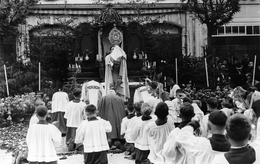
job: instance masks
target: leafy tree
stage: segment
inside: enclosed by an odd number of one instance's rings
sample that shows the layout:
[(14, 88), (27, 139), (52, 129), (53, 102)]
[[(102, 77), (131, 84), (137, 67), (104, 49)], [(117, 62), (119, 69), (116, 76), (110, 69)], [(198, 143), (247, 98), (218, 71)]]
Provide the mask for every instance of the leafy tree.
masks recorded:
[[(61, 87), (61, 84), (65, 81), (67, 81), (68, 75), (68, 69), (69, 61), (74, 60), (73, 56), (75, 38), (75, 27), (74, 22), (75, 18), (70, 17), (66, 15), (63, 16), (55, 17), (57, 24), (53, 25), (42, 24), (40, 23), (36, 26), (32, 28), (32, 33), (31, 33), (29, 45), (30, 45), (30, 51), (27, 55), (30, 57), (32, 65), (38, 65), (38, 62), (41, 62), (42, 69), (49, 73), (45, 75), (49, 78), (54, 82), (52, 87), (57, 88)], [(36, 35), (32, 35), (33, 33), (38, 34)]]
[(0, 6), (0, 56), (3, 56), (3, 39), (8, 36), (13, 36), (17, 35), (18, 31), (18, 26), (26, 23), (26, 19), (29, 15), (30, 11), (30, 8), (37, 3), (37, 0), (14, 0), (10, 0), (8, 1), (2, 2)]
[(209, 56), (212, 52), (211, 39), (213, 31), (217, 29), (217, 28), (226, 24), (230, 22), (235, 14), (240, 11), (240, 6), (239, 4), (240, 0), (187, 0), (181, 0), (182, 2), (182, 9), (183, 9), (193, 14), (201, 23), (206, 25), (208, 33), (207, 32), (208, 39), (207, 37), (208, 46), (208, 50)]
[(215, 63), (215, 54), (213, 50), (212, 52), (212, 43), (211, 45), (212, 36), (213, 32), (219, 27), (224, 25), (230, 22), (235, 14), (240, 11), (240, 6), (239, 4), (240, 0), (181, 0), (182, 2), (182, 9), (191, 13), (203, 24), (207, 25), (207, 55), (212, 57), (211, 63), (210, 67), (213, 67), (214, 71), (213, 70), (213, 75), (214, 87), (215, 85)]

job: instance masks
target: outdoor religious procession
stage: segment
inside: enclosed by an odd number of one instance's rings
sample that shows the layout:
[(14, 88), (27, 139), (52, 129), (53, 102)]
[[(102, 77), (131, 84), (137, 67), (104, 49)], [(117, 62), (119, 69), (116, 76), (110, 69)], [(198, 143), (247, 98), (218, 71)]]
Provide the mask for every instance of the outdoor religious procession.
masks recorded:
[(0, 0), (0, 164), (204, 164), (260, 164), (260, 15), (260, 0), (93, 0)]

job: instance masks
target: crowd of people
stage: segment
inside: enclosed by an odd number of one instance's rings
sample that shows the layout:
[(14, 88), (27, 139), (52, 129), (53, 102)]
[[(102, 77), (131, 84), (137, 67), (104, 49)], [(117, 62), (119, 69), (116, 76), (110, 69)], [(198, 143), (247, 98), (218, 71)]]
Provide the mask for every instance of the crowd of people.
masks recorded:
[[(28, 154), (27, 160), (33, 164), (53, 164), (57, 163), (58, 159), (54, 144), (54, 142), (61, 142), (62, 137), (66, 137), (66, 142), (69, 151), (79, 150), (84, 152), (84, 160), (85, 164), (104, 164), (108, 163), (107, 152), (120, 153), (124, 152), (125, 158), (133, 160), (138, 164), (224, 164), (260, 163), (260, 123), (259, 119), (260, 113), (260, 94), (255, 87), (250, 87), (245, 91), (241, 86), (233, 89), (229, 88), (224, 91), (204, 92), (203, 95), (193, 94), (189, 88), (181, 88), (174, 82), (172, 78), (167, 77), (167, 85), (170, 86), (169, 91), (162, 90), (160, 82), (148, 80), (146, 84), (136, 89), (134, 95), (133, 102), (125, 102), (123, 98), (117, 95), (114, 90), (109, 90), (108, 94), (100, 96), (103, 89), (100, 84), (94, 87), (87, 85), (86, 90), (82, 89), (76, 88), (73, 93), (74, 99), (69, 101), (68, 94), (62, 91), (56, 92), (52, 98), (52, 107), (49, 111), (42, 100), (38, 99), (35, 102), (35, 112), (30, 121), (29, 129), (27, 134)], [(48, 115), (51, 115), (51, 120), (46, 120)], [(85, 96), (81, 96), (86, 91)]]
[[(245, 54), (242, 60), (241, 61), (237, 58), (233, 58), (233, 61), (231, 62), (225, 59), (221, 60), (217, 57), (215, 61), (216, 63), (216, 77), (217, 85), (222, 86), (228, 85), (231, 84), (236, 85), (240, 85), (244, 87), (252, 85), (252, 78), (254, 67), (254, 62), (253, 60), (249, 58), (248, 54)], [(258, 66), (257, 66), (255, 71), (256, 75), (260, 73), (260, 67)], [(255, 81), (256, 84), (260, 82), (256, 81)]]

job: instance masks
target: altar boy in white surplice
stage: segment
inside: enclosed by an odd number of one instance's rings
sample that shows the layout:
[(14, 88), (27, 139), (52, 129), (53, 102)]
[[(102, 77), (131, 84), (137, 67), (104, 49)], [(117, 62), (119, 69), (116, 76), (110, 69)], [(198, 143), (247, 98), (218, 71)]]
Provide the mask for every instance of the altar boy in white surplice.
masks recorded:
[(89, 104), (92, 104), (96, 106), (97, 108), (98, 101), (101, 100), (102, 96), (106, 95), (104, 90), (103, 85), (96, 81), (92, 80), (88, 82), (85, 82), (82, 86), (81, 100), (85, 101), (84, 102), (88, 101)]
[(66, 134), (66, 119), (64, 118), (65, 112), (66, 107), (69, 102), (69, 98), (67, 93), (63, 91), (58, 91), (53, 94), (52, 101), (52, 108), (51, 112), (52, 118), (51, 122), (58, 121), (59, 123), (58, 127), (62, 134)]
[(107, 133), (112, 131), (112, 127), (109, 121), (104, 120), (98, 117), (97, 116), (97, 111), (96, 107), (92, 104), (91, 104), (86, 107), (85, 112), (87, 116), (87, 120), (85, 120), (81, 123), (76, 132), (76, 137), (75, 141), (78, 145), (79, 144), (83, 143), (84, 147), (84, 163), (87, 164), (108, 164), (107, 154), (107, 150), (109, 150), (109, 147), (107, 139)]
[(145, 127), (145, 131), (146, 131), (148, 137), (148, 141), (150, 152), (148, 158), (152, 163), (157, 164), (164, 164), (164, 161), (162, 156), (161, 153), (160, 153), (163, 148), (163, 146), (167, 139), (170, 133), (174, 128), (174, 123), (171, 121), (166, 119), (169, 113), (168, 110), (169, 110), (167, 104), (163, 102), (161, 102), (156, 106), (155, 113), (154, 113), (157, 117), (158, 118), (154, 121), (149, 122)]
[(58, 128), (51, 124), (47, 123), (46, 119), (48, 112), (47, 108), (44, 106), (38, 106), (36, 110), (36, 114), (39, 120), (37, 124), (34, 124), (29, 127), (27, 134), (26, 140), (28, 147), (28, 155), (27, 159), (30, 163), (31, 164), (39, 164), (37, 163), (46, 164), (57, 164), (58, 157), (55, 149), (54, 142), (58, 142), (57, 143), (61, 142), (61, 134)]

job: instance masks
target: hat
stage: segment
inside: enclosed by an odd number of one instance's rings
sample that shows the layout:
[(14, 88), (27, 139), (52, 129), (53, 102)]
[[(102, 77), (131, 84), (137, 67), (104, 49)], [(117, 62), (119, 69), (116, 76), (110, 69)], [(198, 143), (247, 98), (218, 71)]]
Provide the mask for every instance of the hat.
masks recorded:
[(213, 124), (219, 126), (225, 126), (227, 119), (227, 117), (225, 113), (219, 110), (214, 110), (216, 111), (211, 112), (209, 116), (209, 121)]

